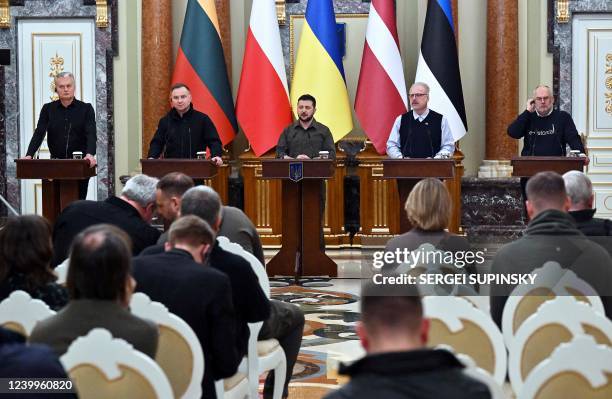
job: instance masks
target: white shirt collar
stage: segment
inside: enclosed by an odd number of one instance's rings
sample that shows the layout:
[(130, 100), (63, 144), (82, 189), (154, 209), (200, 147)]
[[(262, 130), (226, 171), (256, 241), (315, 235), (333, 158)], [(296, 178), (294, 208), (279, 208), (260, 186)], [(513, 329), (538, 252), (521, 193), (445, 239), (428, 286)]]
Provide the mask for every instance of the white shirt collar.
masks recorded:
[(429, 109), (427, 108), (421, 115), (417, 114), (414, 110), (412, 111), (414, 119), (417, 120), (417, 119), (421, 122), (427, 117), (429, 113)]
[(536, 114), (540, 117), (546, 117), (548, 116), (553, 112), (554, 108), (555, 107), (551, 107), (551, 109), (548, 113), (544, 115), (540, 114), (536, 111)]

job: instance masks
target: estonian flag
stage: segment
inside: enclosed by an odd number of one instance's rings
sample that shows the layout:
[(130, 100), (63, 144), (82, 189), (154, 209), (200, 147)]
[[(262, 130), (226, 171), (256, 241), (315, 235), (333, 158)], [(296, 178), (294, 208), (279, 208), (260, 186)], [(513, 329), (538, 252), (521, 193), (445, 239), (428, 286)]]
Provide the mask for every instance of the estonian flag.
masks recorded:
[(429, 0), (426, 17), (416, 75), (415, 82), (424, 82), (430, 86), (429, 107), (447, 118), (454, 139), (458, 140), (467, 133), (467, 125), (456, 44), (450, 0)]

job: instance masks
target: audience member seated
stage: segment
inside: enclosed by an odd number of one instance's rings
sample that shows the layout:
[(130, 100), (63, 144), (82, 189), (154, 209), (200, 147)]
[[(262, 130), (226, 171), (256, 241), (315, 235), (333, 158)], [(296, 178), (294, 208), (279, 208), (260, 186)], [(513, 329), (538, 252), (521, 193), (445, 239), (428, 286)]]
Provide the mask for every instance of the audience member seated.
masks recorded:
[[(230, 241), (241, 245), (244, 250), (252, 254), (265, 266), (265, 261), (262, 244), (260, 238), (254, 225), (242, 210), (234, 207), (222, 205), (221, 222), (218, 235), (227, 237)], [(164, 219), (164, 223), (168, 225), (173, 221), (180, 216), (181, 196), (189, 189), (194, 186), (192, 179), (181, 173), (175, 172), (165, 176), (158, 182), (156, 195), (157, 212)], [(164, 244), (167, 240), (167, 232), (160, 236), (157, 244)], [(162, 247), (150, 248), (147, 253), (159, 252), (163, 251)]]
[(159, 217), (163, 220), (165, 231), (158, 239), (157, 244), (164, 244), (167, 240), (167, 230), (172, 223), (180, 216), (180, 210), (182, 195), (189, 189), (194, 186), (194, 181), (188, 176), (180, 172), (172, 172), (161, 178), (157, 184), (156, 193), (156, 211)]
[(97, 224), (106, 223), (117, 226), (126, 232), (131, 239), (133, 255), (137, 255), (145, 248), (156, 243), (161, 233), (149, 224), (155, 209), (155, 194), (157, 179), (144, 175), (136, 175), (127, 181), (119, 197), (112, 196), (103, 201), (76, 201), (65, 208), (59, 216), (54, 226), (53, 234), (54, 252), (54, 266), (60, 264), (66, 257), (73, 238), (88, 227)]
[[(19, 334), (0, 327), (0, 377), (17, 381), (26, 378), (40, 378), (44, 379), (57, 378), (68, 378), (64, 369), (55, 353), (48, 347), (41, 345), (25, 345), (25, 338)], [(8, 393), (4, 395), (0, 393), (0, 398), (18, 398), (22, 399), (37, 398), (41, 398), (40, 394)], [(77, 395), (72, 393), (54, 394), (49, 398), (77, 398)]]
[[(491, 272), (500, 274), (529, 273), (549, 261), (557, 262), (563, 268), (572, 270), (576, 275), (590, 284), (601, 297), (608, 318), (612, 317), (612, 297), (609, 296), (612, 282), (612, 260), (607, 252), (599, 245), (591, 241), (577, 229), (573, 219), (567, 212), (570, 206), (570, 200), (567, 195), (563, 178), (555, 172), (540, 172), (528, 180), (526, 188), (527, 199), (525, 203), (530, 221), (521, 238), (500, 248), (493, 260)], [(500, 329), (504, 305), (515, 286), (497, 284), (491, 286), (490, 311), (493, 318)]]
[(153, 358), (157, 352), (158, 328), (153, 322), (135, 316), (127, 309), (136, 283), (130, 275), (131, 255), (129, 237), (122, 230), (110, 225), (95, 225), (86, 229), (75, 238), (70, 254), (70, 264), (67, 277), (67, 286), (70, 297), (68, 305), (55, 315), (38, 323), (30, 335), (30, 342), (47, 344), (60, 356), (64, 354), (74, 339), (85, 335), (93, 328), (100, 327), (109, 330), (113, 337), (124, 339), (138, 350)]
[(567, 195), (570, 201), (569, 213), (575, 221), (577, 228), (584, 234), (588, 236), (607, 236), (612, 235), (612, 221), (608, 219), (594, 218), (597, 209), (593, 208), (594, 196), (591, 180), (583, 173), (579, 171), (569, 171), (563, 175)]
[(68, 294), (65, 288), (56, 283), (56, 277), (50, 266), (53, 250), (51, 240), (51, 227), (48, 221), (40, 216), (27, 215), (10, 218), (4, 228), (0, 230), (0, 301), (7, 298), (12, 291), (19, 290), (26, 291), (33, 298), (42, 300), (53, 310), (60, 310), (68, 301)]
[[(447, 231), (451, 216), (452, 208), (452, 203), (450, 195), (444, 184), (439, 179), (428, 178), (420, 181), (414, 186), (407, 199), (404, 208), (408, 219), (413, 226), (411, 230), (388, 241), (385, 251), (393, 252), (406, 250), (411, 251), (426, 243), (433, 245), (437, 250), (457, 252), (470, 251), (470, 246), (466, 239), (451, 233)], [(394, 262), (383, 266), (383, 271), (392, 273), (398, 265)], [(477, 273), (473, 263), (469, 263), (464, 266), (468, 273)]]
[(203, 398), (215, 398), (214, 380), (230, 377), (235, 373), (242, 357), (236, 350), (236, 321), (232, 301), (232, 288), (226, 275), (213, 268), (204, 265), (209, 250), (214, 242), (214, 233), (206, 222), (195, 216), (185, 216), (176, 220), (169, 229), (169, 241), (166, 245), (167, 251), (154, 255), (137, 257), (133, 261), (133, 275), (137, 282), (137, 290), (146, 294), (153, 300), (163, 303), (168, 310), (184, 320), (194, 331), (202, 345), (205, 363), (205, 372), (202, 384)]
[[(234, 307), (239, 321), (237, 327), (239, 353), (244, 356), (247, 352), (249, 332), (248, 323), (264, 321), (258, 339), (262, 340), (276, 338), (285, 352), (287, 363), (287, 370), (283, 398), (288, 395), (288, 385), (291, 378), (301, 343), (304, 324), (304, 316), (300, 308), (294, 305), (275, 300), (268, 300), (259, 283), (256, 275), (248, 261), (241, 257), (223, 250), (216, 241), (209, 256), (209, 264), (229, 277), (232, 287)], [(181, 215), (196, 215), (208, 223), (219, 234), (219, 229), (222, 222), (222, 205), (219, 195), (211, 188), (207, 186), (197, 186), (187, 191), (183, 197), (181, 208)], [(272, 396), (274, 381), (273, 372), (270, 372), (264, 386), (264, 399)], [(237, 224), (231, 229), (240, 229)]]
[(424, 399), (485, 399), (491, 397), (489, 390), (484, 384), (475, 380), (463, 373), (463, 366), (450, 351), (426, 348), (429, 325), (428, 320), (424, 319), (422, 303), (416, 286), (407, 285), (402, 287), (376, 286), (371, 282), (364, 286), (361, 296), (361, 321), (357, 323), (356, 331), (367, 355), (349, 366), (341, 365), (339, 373), (350, 376), (350, 382), (338, 390), (327, 395), (325, 399), (362, 399), (380, 398), (388, 399), (401, 398)]

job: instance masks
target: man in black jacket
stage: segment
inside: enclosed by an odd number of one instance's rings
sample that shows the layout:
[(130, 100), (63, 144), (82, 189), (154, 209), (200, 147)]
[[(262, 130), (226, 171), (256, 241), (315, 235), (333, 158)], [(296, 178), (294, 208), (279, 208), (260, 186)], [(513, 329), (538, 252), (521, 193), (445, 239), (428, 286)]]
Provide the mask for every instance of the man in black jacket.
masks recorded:
[(473, 379), (463, 373), (463, 366), (450, 351), (425, 348), (428, 334), (429, 324), (423, 317), (423, 310), (417, 287), (413, 285), (399, 287), (375, 287), (372, 282), (363, 286), (361, 298), (361, 322), (358, 322), (356, 330), (367, 355), (349, 366), (341, 365), (339, 373), (350, 376), (350, 382), (341, 388), (327, 395), (324, 399), (369, 399), (373, 398), (396, 399), (410, 398), (415, 399), (486, 399), (491, 398), (489, 390), (484, 384)]
[(612, 223), (609, 219), (595, 218), (596, 209), (593, 208), (594, 196), (591, 180), (583, 173), (579, 171), (569, 171), (563, 175), (567, 195), (570, 200), (569, 214), (573, 217), (579, 230), (584, 234), (588, 236), (608, 236), (612, 235)]
[[(260, 321), (264, 322), (258, 338), (262, 340), (276, 338), (285, 352), (287, 363), (287, 369), (283, 397), (288, 397), (288, 386), (299, 351), (305, 322), (303, 313), (300, 308), (294, 305), (275, 300), (268, 300), (259, 283), (256, 275), (248, 261), (240, 256), (224, 251), (216, 241), (209, 256), (209, 264), (229, 277), (232, 287), (234, 305), (237, 315), (238, 347), (240, 353), (246, 354), (249, 334), (247, 323)], [(181, 215), (194, 215), (198, 216), (208, 223), (218, 233), (221, 222), (222, 205), (219, 195), (211, 188), (207, 186), (197, 186), (188, 190), (183, 196), (181, 206)], [(264, 398), (271, 398), (274, 380), (273, 371), (269, 373), (264, 386)]]
[(163, 303), (169, 311), (181, 318), (193, 329), (202, 346), (205, 362), (205, 372), (202, 384), (203, 398), (215, 398), (214, 380), (230, 377), (235, 373), (242, 357), (236, 350), (235, 314), (232, 304), (232, 288), (226, 275), (213, 268), (204, 265), (207, 253), (214, 242), (214, 233), (207, 223), (195, 216), (186, 216), (178, 219), (173, 223), (169, 231), (169, 241), (166, 245), (166, 252), (155, 255), (133, 258), (133, 276), (137, 282), (136, 290), (145, 293), (153, 300)]
[[(80, 151), (91, 167), (95, 167), (96, 141), (97, 140), (95, 114), (91, 104), (80, 101), (75, 98), (75, 80), (72, 72), (61, 72), (54, 78), (55, 90), (58, 96), (58, 100), (43, 105), (40, 114), (37, 125), (26, 152), (25, 159), (31, 159), (39, 148), (46, 134), (48, 147), (52, 159), (72, 159), (73, 152)], [(86, 199), (88, 178), (79, 183), (79, 199)]]
[[(566, 194), (563, 177), (554, 172), (541, 172), (530, 178), (526, 188), (527, 197), (526, 206), (530, 221), (521, 238), (500, 248), (495, 255), (491, 267), (491, 273), (504, 274), (526, 274), (550, 261), (558, 263), (562, 269), (571, 270), (581, 279), (587, 282), (601, 297), (607, 317), (612, 319), (612, 259), (605, 249), (590, 240), (577, 229), (573, 219), (567, 212), (570, 202)], [(490, 291), (490, 310), (493, 320), (501, 327), (503, 312), (508, 297), (516, 285), (492, 284)], [(551, 285), (559, 282), (563, 275), (559, 275), (555, 279), (549, 278)]]
[(161, 233), (149, 224), (155, 208), (155, 194), (157, 179), (144, 175), (136, 175), (126, 183), (119, 197), (112, 196), (103, 201), (76, 201), (65, 208), (59, 216), (54, 226), (53, 235), (54, 258), (52, 264), (57, 265), (64, 261), (68, 254), (73, 238), (88, 227), (96, 224), (105, 223), (117, 226), (126, 232), (131, 237), (133, 254), (137, 255), (145, 248), (155, 244)]
[(173, 107), (165, 116), (160, 119), (157, 130), (150, 144), (148, 158), (158, 158), (162, 156), (166, 158), (184, 158), (191, 159), (196, 158), (197, 153), (209, 149), (212, 161), (218, 166), (223, 165), (221, 143), (216, 129), (210, 118), (205, 114), (194, 109), (191, 102), (192, 98), (189, 88), (184, 83), (177, 83), (171, 87), (170, 99)]
[(585, 163), (588, 164), (589, 160), (586, 156), (583, 145), (571, 116), (567, 112), (553, 109), (554, 97), (551, 88), (542, 84), (533, 91), (533, 97), (528, 99), (525, 111), (516, 118), (508, 127), (508, 136), (517, 139), (524, 138), (524, 145), (521, 156), (566, 156), (566, 145), (570, 145), (570, 149), (579, 151), (579, 155), (585, 158)]

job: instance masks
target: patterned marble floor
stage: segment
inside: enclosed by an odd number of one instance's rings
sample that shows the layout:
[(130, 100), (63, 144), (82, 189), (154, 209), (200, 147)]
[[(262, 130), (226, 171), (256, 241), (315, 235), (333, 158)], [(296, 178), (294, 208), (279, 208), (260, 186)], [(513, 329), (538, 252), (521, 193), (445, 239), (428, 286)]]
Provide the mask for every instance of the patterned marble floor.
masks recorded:
[(354, 331), (355, 322), (359, 319), (359, 296), (361, 281), (357, 279), (326, 279), (329, 286), (323, 287), (309, 287), (292, 285), (284, 287), (272, 288), (272, 295), (276, 299), (299, 305), (305, 313), (306, 322), (301, 349), (290, 386), (290, 398), (302, 398), (315, 399), (320, 398), (343, 382), (343, 378), (337, 375), (338, 362), (354, 360), (362, 356), (364, 352)]

